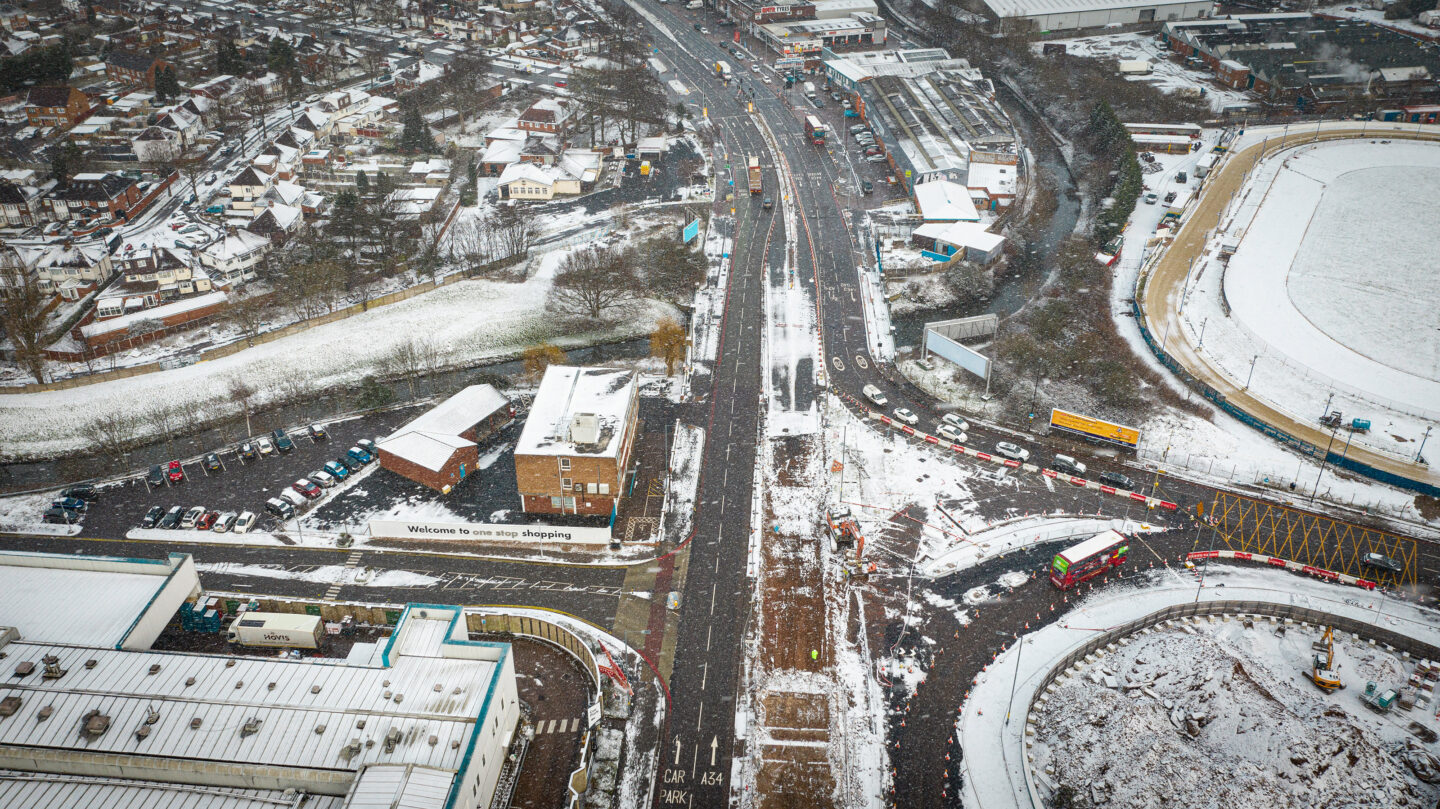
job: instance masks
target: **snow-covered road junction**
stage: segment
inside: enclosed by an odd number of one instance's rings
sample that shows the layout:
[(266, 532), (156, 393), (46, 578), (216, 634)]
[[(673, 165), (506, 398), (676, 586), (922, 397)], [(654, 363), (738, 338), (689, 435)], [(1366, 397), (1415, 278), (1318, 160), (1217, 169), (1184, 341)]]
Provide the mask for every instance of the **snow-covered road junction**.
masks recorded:
[[(1345, 726), (1345, 737), (1328, 742), (1359, 746), (1355, 754), (1384, 763), (1388, 774), (1357, 771), (1350, 777), (1384, 806), (1406, 805), (1400, 796), (1437, 790), (1392, 766), (1406, 748), (1406, 722), (1440, 730), (1432, 704), (1384, 715), (1370, 712), (1359, 699), (1369, 678), (1385, 678), (1380, 687), (1399, 687), (1423, 657), (1395, 647), (1440, 651), (1440, 629), (1429, 610), (1376, 592), (1359, 591), (1275, 571), (1212, 566), (1203, 575), (1174, 569), (1144, 571), (1150, 581), (1139, 589), (1109, 587), (1075, 603), (1072, 611), (1008, 648), (977, 677), (958, 717), (956, 739), (963, 753), (964, 805), (997, 809), (1043, 806), (1062, 781), (1086, 795), (1094, 785), (1118, 805), (1151, 805), (1190, 782), (1188, 805), (1209, 805), (1208, 798), (1233, 800), (1230, 768), (1238, 761), (1255, 770), (1255, 789), (1272, 790), (1274, 779), (1284, 781), (1277, 796), (1248, 793), (1255, 806), (1331, 805), (1328, 799), (1348, 796), (1355, 785), (1315, 775), (1315, 766), (1297, 771), (1300, 746), (1325, 747), (1324, 729)], [(1103, 756), (1107, 730), (1128, 738), (1150, 734), (1143, 762), (1115, 761), (1074, 779), (1088, 733)], [(1346, 688), (1326, 695), (1309, 682), (1306, 665), (1325, 624), (1336, 624), (1336, 653)], [(1254, 743), (1287, 722), (1297, 735), (1292, 750)], [(1258, 694), (1264, 705), (1258, 723), (1245, 710)], [(1167, 733), (1189, 736), (1183, 745), (1165, 745)], [(1124, 710), (1105, 711), (1097, 706), (1119, 699)], [(1260, 731), (1247, 739), (1239, 727), (1256, 728)], [(1183, 713), (1179, 727), (1171, 721), (1177, 709)], [(1198, 730), (1184, 721), (1198, 715)]]

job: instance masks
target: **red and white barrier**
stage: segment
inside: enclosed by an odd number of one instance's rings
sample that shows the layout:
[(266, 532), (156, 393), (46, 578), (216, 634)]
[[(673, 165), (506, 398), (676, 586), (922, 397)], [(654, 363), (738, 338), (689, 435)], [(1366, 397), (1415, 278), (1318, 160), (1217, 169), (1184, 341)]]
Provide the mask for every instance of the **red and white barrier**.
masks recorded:
[(1314, 576), (1328, 580), (1372, 590), (1377, 586), (1376, 582), (1269, 555), (1238, 551), (1222, 550), (1191, 552), (1185, 557), (1187, 561), (1218, 558), (1252, 561)]

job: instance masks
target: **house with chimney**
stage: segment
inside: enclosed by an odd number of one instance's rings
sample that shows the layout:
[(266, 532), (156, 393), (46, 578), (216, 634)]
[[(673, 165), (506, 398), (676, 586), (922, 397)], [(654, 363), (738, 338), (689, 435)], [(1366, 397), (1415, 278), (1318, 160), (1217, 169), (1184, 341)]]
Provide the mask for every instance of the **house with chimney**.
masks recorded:
[(137, 205), (144, 196), (143, 191), (135, 180), (115, 172), (90, 172), (74, 175), (66, 187), (52, 192), (49, 199), (52, 209), (52, 217), (57, 220), (80, 220), (108, 216), (117, 220), (126, 218), (130, 209)]
[[(183, 252), (165, 247), (146, 247), (124, 251), (119, 260), (121, 278), (103, 290), (96, 298), (95, 319), (101, 321), (153, 309), (215, 291), (215, 286), (204, 269), (195, 265), (194, 259)], [(202, 316), (196, 315), (187, 319), (177, 318), (169, 325), (179, 325)], [(192, 314), (198, 310), (186, 309), (184, 314)]]
[(228, 227), (224, 236), (201, 249), (199, 255), (201, 265), (206, 268), (215, 283), (228, 286), (254, 280), (258, 273), (257, 269), (272, 246), (271, 239), (242, 228)]
[(528, 131), (546, 134), (559, 134), (565, 131), (571, 115), (570, 105), (565, 99), (543, 98), (535, 102), (517, 117), (516, 128)]
[(68, 86), (41, 86), (31, 88), (28, 93), (25, 110), (29, 126), (70, 128), (82, 120), (90, 113), (90, 103), (88, 97), (78, 89)]
[(17, 246), (17, 252), (23, 266), (30, 268), (35, 275), (40, 289), (54, 294), (67, 301), (77, 301), (109, 279), (115, 270), (107, 245), (98, 240), (79, 243), (67, 240), (57, 244)]
[(517, 485), (522, 510), (528, 513), (596, 516), (614, 516), (624, 492), (625, 475), (635, 448), (638, 429), (638, 380), (635, 371), (610, 368), (552, 365), (547, 368), (514, 451)]

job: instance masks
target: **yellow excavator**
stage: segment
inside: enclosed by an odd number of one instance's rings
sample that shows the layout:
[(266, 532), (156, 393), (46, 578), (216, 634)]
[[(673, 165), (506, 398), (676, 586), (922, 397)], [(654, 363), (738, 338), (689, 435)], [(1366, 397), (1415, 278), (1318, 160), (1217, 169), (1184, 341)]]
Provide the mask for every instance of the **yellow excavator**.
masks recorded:
[(1313, 643), (1312, 647), (1315, 651), (1312, 665), (1311, 678), (1316, 686), (1328, 693), (1344, 687), (1338, 674), (1334, 669), (1333, 627), (1327, 627), (1321, 640)]

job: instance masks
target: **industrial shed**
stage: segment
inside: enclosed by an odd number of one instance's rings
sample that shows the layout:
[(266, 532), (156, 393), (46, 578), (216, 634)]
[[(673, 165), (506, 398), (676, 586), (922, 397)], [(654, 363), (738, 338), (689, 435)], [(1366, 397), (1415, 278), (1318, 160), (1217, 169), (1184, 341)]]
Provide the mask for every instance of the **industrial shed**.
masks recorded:
[(1035, 30), (1046, 31), (1102, 27), (1113, 24), (1130, 24), (1165, 21), (1201, 19), (1208, 17), (1213, 3), (1193, 0), (984, 0), (986, 6), (997, 19), (1029, 23)]
[(377, 447), (383, 468), (439, 491), (446, 491), (476, 469), (478, 458), (478, 442), (513, 420), (513, 411), (507, 398), (492, 386), (482, 384), (469, 386), (379, 441)]

